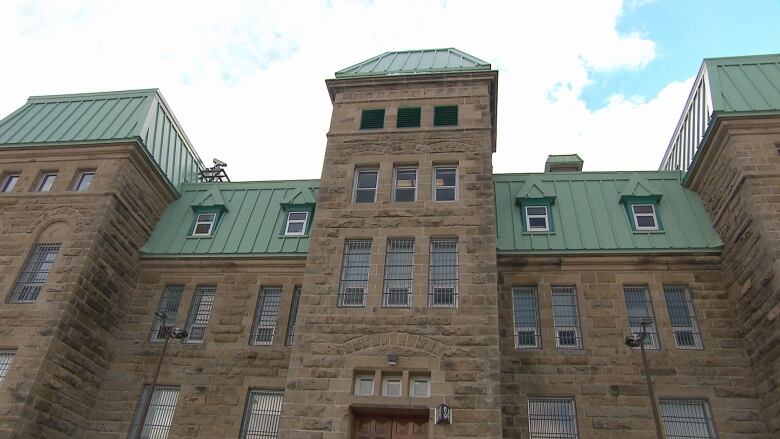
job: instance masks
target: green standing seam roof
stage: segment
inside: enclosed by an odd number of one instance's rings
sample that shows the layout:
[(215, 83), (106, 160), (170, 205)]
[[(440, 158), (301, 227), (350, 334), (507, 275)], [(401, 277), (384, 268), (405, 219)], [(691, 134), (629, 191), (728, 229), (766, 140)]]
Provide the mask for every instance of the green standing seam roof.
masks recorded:
[[(291, 204), (309, 208), (316, 198), (319, 187), (319, 180), (241, 182), (223, 183), (187, 183), (182, 186), (180, 198), (168, 206), (142, 251), (142, 257), (192, 257), (239, 256), (298, 256), (307, 254), (309, 239), (307, 235), (299, 237), (285, 237), (282, 233), (286, 219), (285, 208)], [(189, 237), (195, 216), (195, 209), (213, 206), (218, 203), (224, 207), (211, 237)]]
[(703, 63), (708, 75), (714, 111), (728, 113), (766, 111), (780, 111), (780, 54), (718, 58), (706, 58)]
[(377, 56), (334, 73), (336, 78), (422, 74), (473, 71), (488, 71), (492, 69), (490, 64), (473, 56), (453, 48), (445, 48), (441, 49), (433, 49), (386, 52)]
[[(696, 251), (720, 251), (722, 244), (698, 196), (681, 186), (681, 173), (673, 171), (653, 171), (649, 172), (552, 173), (536, 174), (494, 174), (496, 209), (497, 253), (546, 254), (601, 253), (646, 253)], [(624, 204), (620, 203), (621, 191), (631, 188), (649, 186), (661, 194), (658, 208), (663, 230), (648, 232), (633, 232)], [(554, 195), (554, 202), (551, 207), (552, 221), (555, 225), (553, 232), (523, 232), (521, 209), (517, 204), (517, 197), (528, 191), (528, 180), (542, 187), (546, 195)]]
[(184, 182), (196, 181), (199, 172), (204, 166), (158, 89), (111, 92), (30, 97), (22, 107), (0, 121), (0, 148), (36, 146), (115, 143), (119, 141), (139, 141), (160, 172), (174, 189)]

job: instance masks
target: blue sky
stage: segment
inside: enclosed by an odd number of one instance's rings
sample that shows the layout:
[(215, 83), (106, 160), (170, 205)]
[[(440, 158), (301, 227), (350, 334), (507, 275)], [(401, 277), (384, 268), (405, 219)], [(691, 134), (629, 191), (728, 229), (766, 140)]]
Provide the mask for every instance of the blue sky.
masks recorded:
[(654, 96), (670, 82), (684, 80), (699, 68), (702, 58), (774, 53), (780, 53), (780, 1), (772, 0), (748, 1), (723, 0), (707, 1), (682, 1), (660, 0), (626, 7), (617, 22), (617, 30), (626, 33), (637, 32), (656, 43), (656, 58), (640, 71), (592, 72), (592, 84), (583, 89), (582, 97), (591, 110), (603, 106), (611, 94), (648, 97)]

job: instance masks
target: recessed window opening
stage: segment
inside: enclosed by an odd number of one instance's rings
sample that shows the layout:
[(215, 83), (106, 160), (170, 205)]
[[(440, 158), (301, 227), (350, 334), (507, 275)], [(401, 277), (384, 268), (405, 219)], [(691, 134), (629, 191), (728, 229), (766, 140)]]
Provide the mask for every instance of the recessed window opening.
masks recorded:
[(51, 189), (56, 179), (57, 175), (56, 173), (46, 173), (42, 175), (36, 188), (36, 192), (49, 192)]
[(147, 413), (146, 419), (143, 426), (139, 426), (144, 403), (151, 390), (151, 385), (144, 385), (133, 419), (128, 435), (129, 439), (135, 438), (138, 429), (142, 427), (141, 438), (167, 439), (170, 430), (177, 401), (179, 394), (179, 386), (156, 386), (150, 400)]
[(512, 288), (513, 303), (515, 344), (518, 349), (540, 349), (539, 324), (538, 299), (536, 286), (517, 286)]
[(525, 206), (526, 225), (527, 231), (550, 231), (549, 222), (549, 212), (547, 206)]
[(402, 380), (402, 376), (398, 375), (383, 376), (383, 386), (382, 395), (392, 397), (401, 397)]
[(74, 190), (78, 192), (82, 192), (87, 190), (91, 184), (95, 175), (95, 171), (82, 171), (78, 177), (74, 186)]
[(193, 229), (191, 236), (210, 236), (212, 233), (216, 222), (217, 214), (216, 212), (209, 212), (207, 213), (200, 213), (196, 215), (195, 223)]
[(441, 308), (458, 306), (458, 274), (459, 270), (458, 251), (458, 239), (432, 239), (430, 246), (429, 298), (429, 307), (434, 307)]
[(40, 243), (35, 245), (24, 265), (10, 296), (8, 300), (9, 303), (32, 303), (36, 301), (42, 289), (46, 282), (49, 273), (55, 261), (61, 245), (60, 243)]
[(6, 175), (0, 187), (0, 192), (5, 193), (12, 192), (16, 185), (19, 179), (19, 174), (10, 174)]
[(369, 396), (373, 395), (373, 391), (374, 375), (365, 374), (361, 374), (356, 376), (355, 381), (355, 395), (362, 396)]
[(457, 167), (446, 166), (448, 167), (434, 167), (434, 201), (453, 201), (457, 200), (457, 186), (458, 180), (457, 171)]
[(2, 384), (13, 361), (15, 357), (16, 351), (14, 350), (9, 350), (0, 350), (0, 384)]
[(429, 376), (410, 376), (410, 382), (409, 386), (410, 388), (409, 393), (410, 397), (417, 398), (425, 398), (430, 397), (431, 391), (431, 381)]
[(578, 433), (574, 403), (574, 398), (566, 397), (528, 397), (529, 430), (531, 439), (578, 439)]
[(385, 109), (370, 109), (368, 110), (363, 110), (361, 116), (360, 129), (380, 129), (384, 127), (384, 123)]
[(633, 204), (631, 207), (635, 230), (658, 230), (659, 228), (654, 204)]
[(300, 236), (305, 235), (309, 212), (296, 212), (292, 211), (288, 212), (286, 225), (285, 228), (285, 235), (290, 236)]
[(277, 437), (282, 405), (283, 392), (279, 391), (258, 389), (254, 389), (249, 391), (240, 436), (241, 439), (269, 439)]
[(354, 192), (353, 199), (354, 203), (372, 203), (376, 201), (376, 197), (378, 180), (378, 169), (363, 169), (356, 171)]
[(399, 108), (398, 110), (397, 123), (396, 127), (400, 128), (420, 127), (421, 111), (421, 107), (414, 107), (412, 108)]
[(300, 285), (296, 285), (294, 288), (290, 311), (288, 318), (287, 329), (285, 341), (285, 346), (292, 346), (293, 344), (295, 332), (295, 328), (300, 300), (301, 293), (301, 289), (302, 289)]
[(164, 341), (166, 332), (170, 328), (176, 325), (175, 324), (184, 289), (183, 285), (171, 285), (166, 287), (161, 298), (158, 308), (158, 313), (165, 313), (167, 316), (164, 323), (156, 314), (153, 318), (153, 323), (149, 337), (149, 342), (159, 342)]
[(458, 108), (457, 104), (452, 106), (436, 106), (434, 109), (434, 126), (454, 126), (458, 125)]
[(400, 168), (395, 170), (394, 181), (394, 190), (393, 194), (395, 202), (412, 202), (417, 200), (417, 168)]
[(702, 338), (698, 323), (695, 315), (695, 311), (690, 291), (686, 285), (664, 285), (664, 291), (669, 317), (672, 325), (676, 346), (680, 349), (703, 349)]
[(707, 439), (714, 439), (716, 436), (712, 417), (707, 402), (703, 400), (675, 399), (660, 399), (660, 409), (666, 437), (670, 439), (698, 438)]
[(553, 318), (555, 330), (556, 347), (560, 349), (582, 349), (582, 343), (579, 312), (576, 292), (573, 286), (552, 286), (552, 293)]
[(261, 291), (258, 299), (250, 344), (255, 345), (271, 345), (273, 341), (280, 302), (281, 302), (282, 288), (278, 287), (263, 287)]
[(383, 306), (388, 307), (406, 307), (410, 306), (412, 290), (414, 266), (414, 239), (389, 239), (387, 245), (383, 301)]
[(338, 300), (338, 305), (344, 307), (361, 307), (365, 306), (365, 298), (368, 285), (370, 265), (371, 240), (346, 240), (342, 268), (341, 281)]
[(216, 286), (199, 286), (193, 299), (187, 321), (187, 327), (188, 337), (182, 341), (185, 343), (202, 343), (205, 339), (205, 334), (212, 310), (216, 291)]
[(628, 318), (631, 335), (641, 334), (642, 330), (642, 321), (649, 322), (646, 327), (647, 335), (644, 341), (646, 349), (655, 350), (660, 349), (660, 343), (658, 337), (654, 313), (649, 293), (647, 286), (638, 285), (640, 286), (624, 286), (624, 293), (628, 314)]

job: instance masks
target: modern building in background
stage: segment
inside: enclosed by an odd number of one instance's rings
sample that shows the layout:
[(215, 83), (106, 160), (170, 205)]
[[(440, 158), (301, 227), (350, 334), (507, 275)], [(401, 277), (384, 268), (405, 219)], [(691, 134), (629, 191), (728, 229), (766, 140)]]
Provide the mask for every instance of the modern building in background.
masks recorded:
[[(498, 73), (488, 63), (454, 49), (389, 52), (340, 71), (325, 84), (334, 105), (320, 180), (229, 182), (219, 166), (205, 166), (158, 90), (34, 97), (0, 123), (0, 292), (0, 436), (12, 438), (285, 438), (294, 439), (543, 438), (655, 438), (657, 434), (640, 351), (623, 343), (647, 324), (645, 346), (665, 438), (773, 438), (780, 435), (780, 55), (705, 59), (659, 171), (584, 172), (579, 155), (551, 155), (536, 173), (494, 174), (491, 155), (496, 151)], [(155, 371), (165, 349), (156, 385)]]

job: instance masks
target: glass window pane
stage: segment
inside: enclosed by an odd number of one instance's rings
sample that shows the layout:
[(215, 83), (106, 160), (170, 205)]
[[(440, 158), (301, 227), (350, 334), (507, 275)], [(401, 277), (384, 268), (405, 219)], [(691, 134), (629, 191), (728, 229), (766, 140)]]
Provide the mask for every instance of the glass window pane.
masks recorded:
[(288, 218), (289, 220), (294, 221), (305, 221), (307, 218), (308, 213), (306, 212), (290, 212)]
[(92, 181), (94, 176), (94, 172), (83, 172), (80, 176), (75, 189), (77, 191), (84, 191), (88, 189)]
[(637, 216), (636, 215), (636, 220), (638, 228), (639, 227), (655, 227), (655, 221), (654, 217), (650, 216), (646, 216), (641, 215)]
[(375, 200), (375, 190), (357, 190), (355, 196), (355, 202), (360, 203), (373, 203)]
[(299, 234), (303, 232), (304, 227), (304, 223), (298, 222), (290, 222), (287, 226), (287, 230), (286, 230), (288, 234)]
[(455, 201), (455, 188), (444, 189), (438, 188), (436, 190), (436, 201)]
[(546, 219), (547, 218), (539, 217), (531, 217), (527, 219), (529, 223), (529, 228), (535, 229), (538, 228), (543, 228), (541, 229), (547, 228)]
[(16, 175), (8, 175), (3, 183), (2, 189), (0, 192), (12, 192), (20, 176)]
[(540, 206), (530, 206), (526, 208), (526, 212), (530, 215), (546, 215), (546, 211), (547, 211), (546, 207)]
[(359, 171), (357, 179), (357, 188), (375, 188), (377, 181), (377, 171)]
[(435, 178), (436, 186), (455, 186), (456, 182), (456, 168), (436, 168), (435, 173)]
[(654, 213), (654, 210), (652, 205), (633, 205), (632, 207), (634, 211), (634, 213), (641, 214), (650, 214)]

